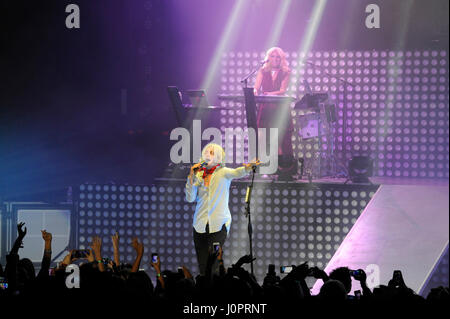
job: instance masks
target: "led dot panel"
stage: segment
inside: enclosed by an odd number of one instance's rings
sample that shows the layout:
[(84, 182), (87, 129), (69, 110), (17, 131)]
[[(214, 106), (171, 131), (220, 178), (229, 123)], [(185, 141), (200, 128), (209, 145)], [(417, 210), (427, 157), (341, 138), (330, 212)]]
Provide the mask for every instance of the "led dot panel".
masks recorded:
[[(307, 260), (311, 264), (324, 268), (376, 190), (377, 186), (325, 184), (317, 185), (312, 188), (309, 184), (265, 183), (256, 182), (253, 192), (252, 216), (254, 235), (255, 274), (260, 281), (264, 278), (268, 264), (283, 265), (298, 264)], [(100, 235), (103, 240), (103, 256), (113, 258), (113, 252), (110, 237), (117, 230), (121, 239), (120, 251), (122, 262), (133, 263), (136, 254), (131, 246), (131, 239), (136, 236), (144, 242), (146, 251), (140, 267), (147, 270), (151, 268), (149, 264), (151, 253), (158, 252), (161, 257), (164, 269), (176, 270), (178, 266), (185, 265), (195, 273), (198, 273), (197, 263), (192, 236), (192, 218), (195, 206), (184, 199), (184, 182), (159, 182), (152, 186), (132, 185), (100, 185), (84, 184), (79, 186), (78, 201), (78, 235), (80, 248), (87, 248), (93, 235)], [(249, 253), (247, 226), (247, 220), (244, 215), (244, 204), (247, 182), (234, 182), (231, 191), (229, 205), (233, 220), (231, 229), (224, 248), (224, 257), (228, 267), (240, 257)]]
[[(295, 52), (287, 52), (287, 57), (292, 73), (288, 94), (294, 97), (301, 98), (306, 92), (303, 80), (307, 80), (314, 92), (325, 92), (329, 94), (331, 103), (336, 105), (337, 122), (331, 129), (331, 135), (312, 138), (304, 138), (300, 134), (300, 117), (305, 114), (301, 111), (292, 110), (296, 130), (292, 138), (295, 157), (305, 158), (305, 165), (317, 176), (317, 171), (328, 172), (332, 167), (330, 161), (330, 152), (334, 151), (337, 163), (346, 165), (352, 156), (363, 155), (370, 156), (374, 161), (374, 176), (424, 178), (449, 178), (449, 108), (448, 51), (422, 50), (420, 51), (355, 51), (311, 52), (307, 54)], [(228, 52), (223, 55), (221, 68), (220, 87), (221, 94), (243, 94), (239, 80), (253, 69), (264, 56), (264, 52)], [(222, 101), (222, 105), (232, 109), (223, 112), (221, 121), (224, 127), (245, 127), (245, 115), (242, 103)], [(344, 95), (343, 86), (338, 80), (327, 75), (325, 71), (333, 76), (340, 77), (354, 84), (348, 87), (346, 109), (346, 123), (344, 123)], [(298, 67), (299, 58), (304, 58), (319, 67)]]
[[(77, 206), (78, 210), (78, 240), (80, 249), (89, 248), (92, 240), (92, 236), (99, 235), (102, 239), (102, 253), (104, 257), (113, 258), (113, 251), (111, 239), (110, 237), (117, 231), (120, 237), (120, 252), (122, 262), (133, 263), (135, 256), (134, 250), (131, 246), (131, 239), (136, 236), (146, 245), (147, 249), (150, 247), (154, 237), (150, 230), (157, 225), (151, 223), (152, 218), (150, 210), (151, 200), (150, 186), (112, 185), (84, 184), (79, 187), (77, 196), (78, 200)], [(142, 268), (148, 269), (149, 258), (147, 252), (142, 261)]]

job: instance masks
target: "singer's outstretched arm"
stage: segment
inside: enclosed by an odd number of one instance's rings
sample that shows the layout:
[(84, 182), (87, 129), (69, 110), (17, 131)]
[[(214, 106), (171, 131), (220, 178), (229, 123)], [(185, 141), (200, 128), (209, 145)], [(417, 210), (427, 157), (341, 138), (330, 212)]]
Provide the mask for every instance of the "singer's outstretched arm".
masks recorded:
[(225, 178), (230, 179), (241, 178), (247, 175), (248, 173), (248, 171), (244, 168), (246, 167), (240, 166), (242, 167), (234, 168), (236, 169), (225, 167), (223, 168), (225, 175), (224, 173)]
[(256, 167), (260, 165), (260, 161), (258, 159), (254, 159), (253, 161), (247, 164), (243, 164), (243, 166), (235, 169), (228, 168), (224, 168), (225, 172), (225, 177), (229, 179), (239, 178), (243, 177), (249, 173), (252, 169), (252, 167)]

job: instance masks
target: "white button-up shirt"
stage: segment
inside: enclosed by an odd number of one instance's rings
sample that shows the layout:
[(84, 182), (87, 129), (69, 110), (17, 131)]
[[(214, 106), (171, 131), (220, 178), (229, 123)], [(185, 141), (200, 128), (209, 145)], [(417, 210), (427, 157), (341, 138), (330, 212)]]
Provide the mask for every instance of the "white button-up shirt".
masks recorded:
[(205, 233), (207, 224), (209, 223), (209, 233), (219, 232), (225, 223), (227, 232), (229, 231), (232, 219), (228, 204), (229, 200), (229, 191), (232, 179), (243, 177), (248, 174), (244, 166), (235, 169), (224, 167), (218, 167), (213, 173), (208, 187), (205, 186), (202, 176), (204, 171), (200, 171), (193, 175), (193, 183), (191, 184), (188, 177), (185, 189), (186, 201), (191, 202), (197, 201), (196, 207), (193, 220), (193, 226), (197, 233)]

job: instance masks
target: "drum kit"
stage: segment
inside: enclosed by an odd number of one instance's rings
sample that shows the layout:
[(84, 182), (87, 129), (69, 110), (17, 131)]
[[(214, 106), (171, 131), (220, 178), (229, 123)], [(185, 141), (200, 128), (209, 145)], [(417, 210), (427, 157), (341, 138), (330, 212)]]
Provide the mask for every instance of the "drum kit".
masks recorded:
[[(334, 153), (336, 115), (335, 104), (332, 104), (327, 93), (314, 93), (310, 90), (309, 85), (305, 83), (308, 92), (299, 100), (292, 97), (284, 96), (255, 96), (255, 103), (267, 103), (285, 105), (290, 105), (296, 103), (293, 109), (295, 115), (293, 118), (295, 130), (302, 146), (304, 157), (298, 156), (299, 169), (298, 176), (299, 179), (306, 178), (309, 180), (326, 177), (345, 177), (345, 173), (337, 172), (339, 165)], [(244, 103), (244, 96), (240, 95), (218, 95), (218, 99), (222, 101), (231, 101)], [(309, 152), (305, 151), (307, 144), (317, 145), (309, 148)]]

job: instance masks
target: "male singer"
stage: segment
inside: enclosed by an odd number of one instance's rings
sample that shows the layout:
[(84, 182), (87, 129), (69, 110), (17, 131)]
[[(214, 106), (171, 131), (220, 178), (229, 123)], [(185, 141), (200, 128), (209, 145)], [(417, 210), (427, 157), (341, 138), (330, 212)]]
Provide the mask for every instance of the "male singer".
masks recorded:
[(241, 178), (248, 174), (254, 167), (260, 165), (260, 161), (256, 160), (235, 169), (225, 167), (225, 153), (222, 147), (218, 144), (210, 143), (203, 148), (200, 162), (192, 166), (187, 181), (185, 189), (186, 199), (189, 202), (197, 202), (193, 220), (193, 233), (194, 243), (198, 261), (200, 274), (204, 276), (209, 252), (212, 247), (213, 243), (218, 242), (222, 248), (230, 228), (232, 218), (230, 212), (228, 205), (229, 197), (229, 191), (232, 179), (237, 178)]

